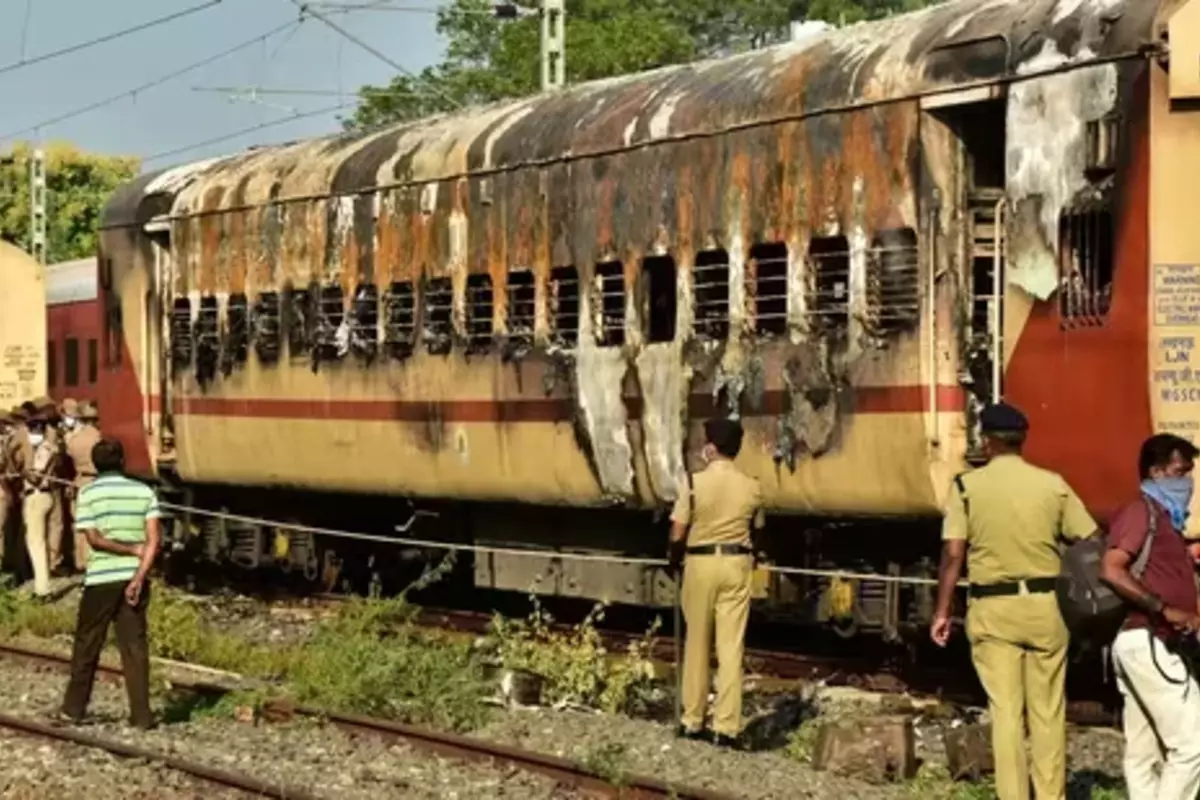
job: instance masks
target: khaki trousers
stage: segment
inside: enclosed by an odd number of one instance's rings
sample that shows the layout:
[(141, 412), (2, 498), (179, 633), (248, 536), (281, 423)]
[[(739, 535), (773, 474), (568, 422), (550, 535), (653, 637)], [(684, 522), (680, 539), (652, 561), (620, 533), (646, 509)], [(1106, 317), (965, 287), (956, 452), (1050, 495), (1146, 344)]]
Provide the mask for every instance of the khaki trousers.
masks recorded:
[(682, 684), (682, 724), (690, 730), (699, 730), (703, 726), (710, 684), (710, 655), (715, 632), (718, 665), (716, 695), (712, 729), (716, 733), (737, 737), (742, 727), (742, 666), (745, 632), (749, 613), (752, 575), (752, 557), (727, 555), (688, 555), (685, 562), (681, 601), (686, 627)]
[(90, 553), (90, 547), (84, 534), (75, 529), (78, 496), (78, 492), (82, 487), (77, 486), (71, 493), (69, 500), (70, 520), (70, 525), (74, 533), (74, 566), (77, 572), (85, 571)]
[(47, 526), (53, 505), (52, 495), (47, 492), (33, 492), (24, 496), (22, 510), (25, 532), (25, 542), (34, 574), (34, 592), (41, 597), (50, 593), (49, 575), (50, 571), (47, 544)]
[(997, 796), (1002, 800), (1028, 800), (1030, 771), (1026, 756), (1025, 735), (1028, 721), (1034, 791), (1038, 800), (1065, 800), (1066, 785), (1065, 679), (1068, 633), (1059, 611), (1054, 592), (971, 599), (967, 615), (966, 628), (975, 668), (989, 698)]
[(61, 488), (56, 488), (48, 492), (52, 501), (51, 509), (48, 515), (46, 532), (49, 567), (52, 572), (62, 567), (63, 557), (62, 547), (64, 530), (64, 503), (63, 492)]
[(1119, 633), (1111, 648), (1119, 688), (1124, 698), (1123, 721), (1125, 740), (1124, 772), (1130, 800), (1194, 800), (1200, 790), (1200, 684), (1190, 675), (1188, 665), (1145, 629), (1134, 629)]

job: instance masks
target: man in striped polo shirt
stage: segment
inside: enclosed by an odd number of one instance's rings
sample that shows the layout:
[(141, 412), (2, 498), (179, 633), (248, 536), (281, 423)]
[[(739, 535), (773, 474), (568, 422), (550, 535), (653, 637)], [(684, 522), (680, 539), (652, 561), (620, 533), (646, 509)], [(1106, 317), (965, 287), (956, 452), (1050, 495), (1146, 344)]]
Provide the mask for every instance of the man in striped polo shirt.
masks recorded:
[(114, 622), (130, 706), (130, 723), (138, 728), (153, 726), (149, 703), (149, 659), (146, 616), (149, 599), (147, 576), (159, 548), (159, 502), (153, 489), (124, 475), (124, 451), (119, 441), (103, 439), (91, 451), (98, 478), (78, 492), (76, 530), (85, 536), (91, 548), (87, 563), (83, 593), (79, 606), (69, 682), (61, 712), (69, 721), (78, 722), (85, 716), (99, 659), (110, 624)]

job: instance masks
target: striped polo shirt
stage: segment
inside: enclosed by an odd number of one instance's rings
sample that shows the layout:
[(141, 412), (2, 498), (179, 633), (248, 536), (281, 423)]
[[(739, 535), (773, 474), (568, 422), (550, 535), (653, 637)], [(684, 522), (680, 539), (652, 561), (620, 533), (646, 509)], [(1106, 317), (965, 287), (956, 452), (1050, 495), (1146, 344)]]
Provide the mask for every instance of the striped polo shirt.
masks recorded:
[[(161, 513), (156, 493), (149, 486), (118, 473), (106, 473), (79, 490), (75, 526), (76, 531), (95, 530), (110, 541), (127, 544), (139, 544), (145, 541), (145, 520), (160, 518)], [(140, 560), (134, 556), (119, 555), (92, 548), (87, 563), (84, 585), (89, 586), (118, 582), (127, 582), (135, 576)]]

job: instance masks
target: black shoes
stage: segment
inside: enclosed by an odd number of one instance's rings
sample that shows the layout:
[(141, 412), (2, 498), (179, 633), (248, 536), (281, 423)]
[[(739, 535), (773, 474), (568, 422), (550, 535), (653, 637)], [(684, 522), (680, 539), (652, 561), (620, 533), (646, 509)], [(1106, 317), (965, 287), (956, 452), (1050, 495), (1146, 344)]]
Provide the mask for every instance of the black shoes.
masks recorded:
[(697, 741), (701, 741), (711, 738), (709, 733), (706, 729), (692, 730), (687, 728), (681, 723), (677, 729), (676, 734), (677, 738), (680, 738)]
[(741, 743), (739, 738), (719, 733), (714, 733), (707, 729), (691, 730), (680, 724), (676, 731), (676, 737), (689, 740), (707, 742), (719, 747), (729, 749), (741, 749)]

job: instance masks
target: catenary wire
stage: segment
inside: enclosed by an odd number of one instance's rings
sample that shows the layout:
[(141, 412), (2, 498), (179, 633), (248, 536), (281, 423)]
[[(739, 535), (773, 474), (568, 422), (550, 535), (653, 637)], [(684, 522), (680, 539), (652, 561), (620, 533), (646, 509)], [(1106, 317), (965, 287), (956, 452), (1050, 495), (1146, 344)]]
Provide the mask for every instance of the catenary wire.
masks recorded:
[[(24, 58), (24, 34), (22, 41), (22, 54), (20, 60), (0, 66), (0, 75), (73, 53), (78, 52), (197, 13), (220, 4), (224, 0), (206, 0), (208, 1), (133, 26), (29, 58)], [(25, 26), (26, 33), (28, 28), (28, 11)]]
[(289, 21), (243, 42), (135, 87), (45, 120), (0, 135), (0, 141), (14, 138), (21, 134), (38, 130), (82, 115), (149, 90), (260, 42), (301, 23), (299, 19)]

